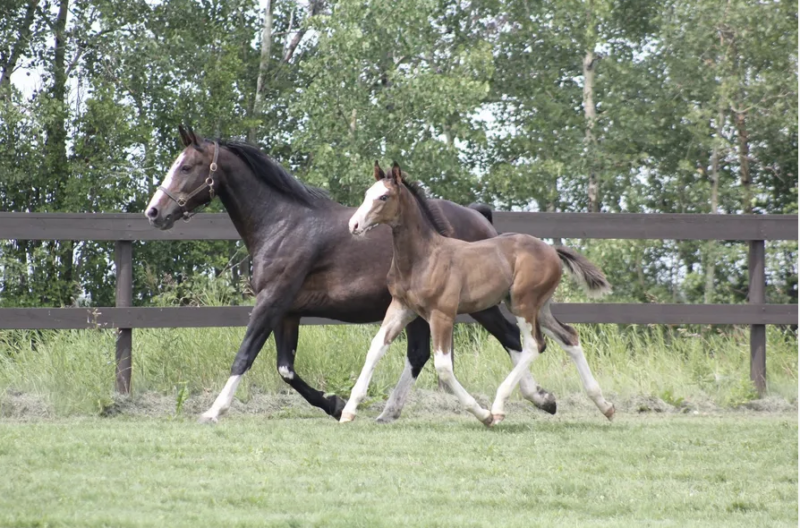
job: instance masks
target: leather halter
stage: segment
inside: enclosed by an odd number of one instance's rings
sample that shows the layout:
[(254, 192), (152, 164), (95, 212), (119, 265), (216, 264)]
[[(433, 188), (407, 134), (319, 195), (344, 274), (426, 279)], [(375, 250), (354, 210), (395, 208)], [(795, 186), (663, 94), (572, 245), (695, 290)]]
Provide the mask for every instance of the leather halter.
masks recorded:
[(211, 203), (215, 196), (213, 177), (218, 168), (217, 164), (219, 149), (219, 145), (217, 140), (214, 141), (215, 150), (212, 162), (209, 167), (209, 175), (200, 186), (190, 193), (180, 193), (176, 196), (167, 189), (162, 186), (158, 186), (158, 189), (165, 193), (171, 199), (181, 208), (181, 216), (183, 220), (188, 222), (196, 213), (187, 209), (186, 205), (190, 199), (207, 188), (209, 189), (209, 200), (201, 206), (204, 207)]

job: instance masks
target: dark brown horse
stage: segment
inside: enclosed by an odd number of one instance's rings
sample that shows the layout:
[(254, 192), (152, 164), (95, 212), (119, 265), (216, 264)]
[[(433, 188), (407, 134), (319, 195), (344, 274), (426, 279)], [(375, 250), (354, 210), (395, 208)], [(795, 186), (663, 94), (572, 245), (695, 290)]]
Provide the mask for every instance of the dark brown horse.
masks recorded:
[[(152, 198), (145, 213), (153, 226), (169, 230), (177, 219), (189, 217), (195, 209), (219, 196), (251, 256), (253, 264), (252, 285), (257, 297), (243, 341), (233, 362), (230, 378), (210, 409), (200, 419), (213, 422), (229, 408), (242, 375), (248, 370), (271, 333), (275, 333), (278, 371), (283, 380), (310, 402), (338, 420), (345, 402), (336, 395), (326, 396), (303, 381), (293, 369), (301, 316), (319, 316), (354, 323), (382, 321), (391, 298), (385, 283), (392, 257), (392, 246), (388, 228), (383, 228), (362, 239), (356, 239), (350, 235), (346, 224), (356, 209), (345, 207), (331, 200), (321, 191), (302, 184), (256, 148), (239, 142), (206, 141), (181, 127), (180, 132), (185, 148), (175, 161), (162, 185)], [(430, 328), (423, 320), (408, 325), (408, 351), (405, 369), (379, 420), (392, 421), (399, 416), (410, 388), (430, 356)], [(453, 236), (466, 240), (481, 240), (497, 234), (489, 221), (477, 211), (445, 201), (435, 201), (454, 228)], [(510, 352), (518, 353), (522, 349), (517, 328), (505, 318), (496, 306), (471, 314), (482, 325)], [(531, 380), (522, 393), (538, 407), (551, 413), (556, 411), (555, 398)]]
[[(405, 326), (421, 317), (431, 324), (435, 366), (440, 378), (458, 398), (464, 407), (486, 425), (494, 425), (505, 418), (504, 403), (519, 382), (530, 375), (529, 366), (545, 348), (543, 330), (569, 353), (575, 363), (587, 393), (604, 415), (611, 420), (615, 407), (606, 401), (586, 362), (576, 330), (556, 320), (550, 310), (551, 298), (561, 280), (563, 266), (574, 275), (588, 293), (598, 295), (610, 292), (610, 286), (601, 270), (573, 250), (562, 247), (556, 249), (537, 238), (522, 234), (509, 234), (477, 241), (464, 241), (450, 237), (451, 225), (426, 199), (422, 190), (407, 183), (396, 162), (387, 178), (376, 161), (374, 175), (377, 181), (366, 193), (365, 200), (349, 221), (350, 232), (361, 237), (377, 225), (390, 225), (393, 246), (393, 258), (387, 284), (393, 297), (381, 327), (371, 344), (365, 364), (341, 416), (341, 423), (353, 420), (359, 403), (364, 396), (376, 364)], [(482, 408), (455, 378), (451, 361), (453, 325), (457, 314), (475, 312), (495, 306), (503, 300), (517, 320), (524, 337), (522, 351), (512, 353), (514, 368), (498, 389), (491, 411)]]

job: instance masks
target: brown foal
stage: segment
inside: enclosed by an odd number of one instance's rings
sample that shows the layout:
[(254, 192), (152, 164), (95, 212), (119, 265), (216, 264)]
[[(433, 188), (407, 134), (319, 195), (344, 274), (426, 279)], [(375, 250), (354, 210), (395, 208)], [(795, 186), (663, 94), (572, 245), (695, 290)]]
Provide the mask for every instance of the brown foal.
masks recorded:
[[(363, 399), (376, 364), (405, 326), (420, 315), (431, 325), (435, 366), (439, 377), (478, 420), (491, 427), (505, 418), (504, 403), (519, 382), (524, 394), (535, 384), (529, 370), (530, 365), (546, 347), (542, 331), (561, 345), (575, 362), (586, 392), (606, 417), (613, 418), (614, 406), (605, 399), (588, 366), (576, 330), (556, 320), (550, 309), (551, 298), (560, 281), (563, 265), (590, 294), (600, 295), (610, 291), (610, 286), (601, 270), (575, 251), (563, 247), (555, 248), (532, 236), (521, 234), (506, 234), (486, 240), (467, 242), (447, 237), (450, 227), (435, 205), (426, 201), (422, 190), (406, 182), (396, 162), (388, 178), (376, 161), (374, 174), (377, 181), (366, 193), (365, 200), (350, 220), (349, 229), (357, 237), (381, 223), (392, 227), (394, 256), (388, 277), (388, 286), (393, 298), (379, 332), (373, 340), (362, 371), (341, 416), (341, 422), (353, 421), (358, 405)], [(474, 312), (498, 305), (503, 300), (516, 318), (523, 335), (523, 351), (512, 355), (514, 368), (499, 387), (490, 411), (481, 407), (455, 378), (451, 360), (453, 326), (457, 314)]]

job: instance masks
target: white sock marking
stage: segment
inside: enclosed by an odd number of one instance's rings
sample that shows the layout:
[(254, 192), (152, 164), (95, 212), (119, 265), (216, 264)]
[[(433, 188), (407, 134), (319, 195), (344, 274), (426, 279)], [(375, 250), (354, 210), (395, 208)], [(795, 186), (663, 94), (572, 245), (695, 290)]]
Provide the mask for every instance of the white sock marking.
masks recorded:
[(392, 392), (381, 414), (377, 419), (395, 419), (399, 416), (404, 406), (414, 380), (412, 373), (412, 367), (407, 357), (405, 361), (405, 366), (400, 378), (395, 388)]
[(498, 388), (495, 399), (492, 405), (492, 415), (505, 415), (504, 406), (505, 402), (527, 371), (531, 380), (533, 379), (529, 371), (530, 364), (539, 356), (538, 344), (533, 334), (533, 326), (523, 318), (517, 316), (517, 323), (521, 331), (523, 338), (523, 351), (516, 359), (512, 356), (515, 366)]
[(215, 419), (226, 412), (230, 407), (234, 397), (237, 387), (241, 380), (241, 375), (232, 375), (228, 380), (220, 393), (209, 410), (201, 416), (205, 418)]
[(477, 402), (463, 387), (457, 380), (454, 375), (451, 354), (445, 354), (440, 350), (436, 350), (434, 354), (434, 363), (439, 379), (449, 387), (452, 392), (459, 400), (461, 404), (481, 421), (485, 423), (491, 415), (488, 410), (482, 408)]
[(294, 379), (294, 372), (291, 370), (286, 366), (279, 366), (278, 369), (279, 374), (282, 378), (292, 380)]

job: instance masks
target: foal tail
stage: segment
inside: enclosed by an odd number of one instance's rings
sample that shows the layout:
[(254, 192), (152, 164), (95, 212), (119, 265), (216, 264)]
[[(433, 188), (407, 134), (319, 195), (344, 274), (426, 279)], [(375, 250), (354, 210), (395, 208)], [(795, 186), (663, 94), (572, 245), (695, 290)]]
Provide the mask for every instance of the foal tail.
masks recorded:
[(586, 258), (574, 250), (563, 246), (559, 246), (555, 248), (566, 270), (571, 274), (578, 284), (582, 287), (589, 297), (599, 297), (607, 294), (611, 292), (611, 286), (602, 270), (595, 265)]

